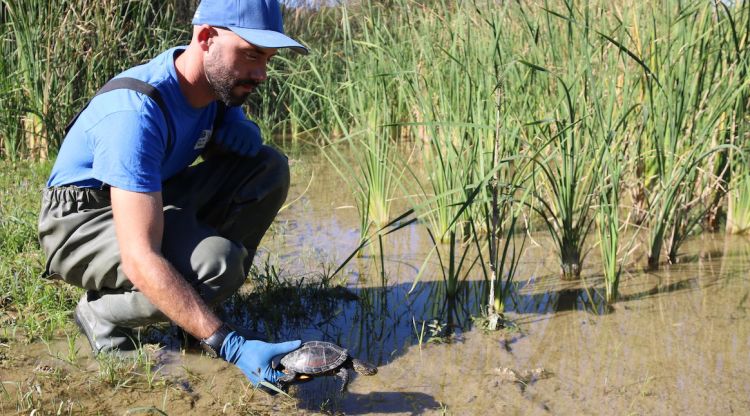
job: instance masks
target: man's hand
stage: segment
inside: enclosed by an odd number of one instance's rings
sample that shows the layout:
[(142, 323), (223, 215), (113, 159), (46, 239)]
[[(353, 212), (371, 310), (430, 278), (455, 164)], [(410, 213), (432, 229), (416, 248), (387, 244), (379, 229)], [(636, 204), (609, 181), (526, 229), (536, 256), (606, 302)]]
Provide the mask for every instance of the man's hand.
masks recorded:
[(284, 342), (275, 344), (254, 340), (247, 340), (235, 332), (231, 332), (225, 339), (220, 350), (219, 354), (223, 359), (236, 365), (248, 378), (256, 386), (263, 380), (273, 384), (284, 374), (271, 368), (271, 361), (275, 356), (288, 353), (298, 348), (301, 344), (300, 340)]
[(214, 140), (223, 148), (241, 156), (250, 157), (256, 156), (260, 149), (262, 144), (262, 139), (260, 129), (254, 122), (247, 120), (239, 120), (235, 121), (227, 122), (222, 123), (221, 127), (214, 133)]

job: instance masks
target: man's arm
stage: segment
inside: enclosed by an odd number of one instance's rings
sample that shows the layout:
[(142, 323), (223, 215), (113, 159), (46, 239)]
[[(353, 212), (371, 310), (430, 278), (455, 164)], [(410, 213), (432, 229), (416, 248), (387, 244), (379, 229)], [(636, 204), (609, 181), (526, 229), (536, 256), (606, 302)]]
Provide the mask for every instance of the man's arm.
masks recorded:
[[(160, 253), (164, 226), (162, 197), (160, 192), (142, 193), (127, 191), (112, 187), (111, 192), (112, 206), (117, 237), (120, 248), (123, 271), (135, 286), (160, 310), (173, 322), (198, 339), (208, 338), (221, 327), (221, 322), (205, 303), (200, 296)], [(232, 330), (224, 339), (217, 353), (223, 359), (234, 364), (257, 386), (263, 380), (274, 384), (283, 373), (272, 368), (271, 361), (274, 356), (285, 354), (299, 347), (300, 340), (274, 344), (246, 339)]]
[(117, 238), (120, 248), (123, 271), (136, 288), (140, 291), (161, 311), (173, 322), (198, 339), (207, 338), (220, 328), (221, 322), (196, 291), (174, 268), (161, 254), (161, 248), (164, 224), (162, 196), (160, 192), (143, 193), (127, 191), (112, 186), (111, 191), (112, 208)]

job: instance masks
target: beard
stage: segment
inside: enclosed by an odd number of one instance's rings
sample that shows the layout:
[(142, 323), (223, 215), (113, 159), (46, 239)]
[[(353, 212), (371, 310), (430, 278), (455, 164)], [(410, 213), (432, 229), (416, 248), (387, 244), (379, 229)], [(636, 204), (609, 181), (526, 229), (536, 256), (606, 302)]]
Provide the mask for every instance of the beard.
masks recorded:
[(204, 69), (207, 80), (213, 92), (218, 99), (228, 106), (238, 106), (243, 104), (249, 96), (250, 92), (233, 93), (233, 90), (239, 86), (247, 87), (248, 86), (257, 87), (259, 83), (250, 79), (240, 79), (234, 76), (231, 70), (221, 63), (220, 50), (208, 56), (204, 63)]

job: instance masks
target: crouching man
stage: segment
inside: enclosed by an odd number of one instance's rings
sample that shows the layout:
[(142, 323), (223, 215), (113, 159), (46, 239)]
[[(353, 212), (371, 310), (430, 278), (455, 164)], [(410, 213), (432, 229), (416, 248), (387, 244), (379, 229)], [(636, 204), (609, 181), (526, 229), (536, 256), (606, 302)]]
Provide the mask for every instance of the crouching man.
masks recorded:
[[(88, 339), (94, 353), (135, 349), (133, 327), (170, 320), (200, 341), (206, 352), (236, 364), (253, 383), (274, 382), (280, 374), (270, 367), (271, 357), (297, 349), (299, 341), (272, 344), (243, 337), (219, 319), (212, 309), (242, 287), (258, 245), (285, 200), (290, 183), (286, 157), (262, 143), (259, 127), (245, 117), (240, 105), (267, 76), (267, 63), (282, 47), (306, 54), (306, 48), (284, 34), (278, 0), (203, 0), (194, 15), (191, 44), (170, 49), (147, 63), (127, 70), (108, 82), (72, 121), (43, 195), (39, 224), (39, 238), (47, 257), (47, 276), (87, 289), (74, 311), (75, 321)], [(205, 161), (192, 166), (201, 153)]]

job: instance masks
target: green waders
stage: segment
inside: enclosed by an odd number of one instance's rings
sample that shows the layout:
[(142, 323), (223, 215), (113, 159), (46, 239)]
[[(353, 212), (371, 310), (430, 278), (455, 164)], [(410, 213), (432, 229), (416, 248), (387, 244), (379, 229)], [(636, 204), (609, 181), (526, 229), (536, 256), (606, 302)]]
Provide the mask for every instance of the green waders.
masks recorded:
[[(289, 186), (289, 171), (286, 156), (264, 145), (256, 158), (244, 158), (231, 155), (218, 156), (188, 168), (163, 184), (164, 220), (162, 254), (198, 292), (209, 305), (217, 305), (237, 291), (244, 283), (258, 245), (286, 198)], [(97, 189), (66, 186), (49, 188), (44, 191), (39, 223), (40, 243), (47, 256), (46, 276), (51, 279), (58, 279), (88, 290), (76, 307), (75, 320), (87, 336), (94, 352), (133, 349), (133, 327), (168, 320), (142, 293), (135, 288), (122, 271), (119, 246), (116, 237), (108, 189)]]

